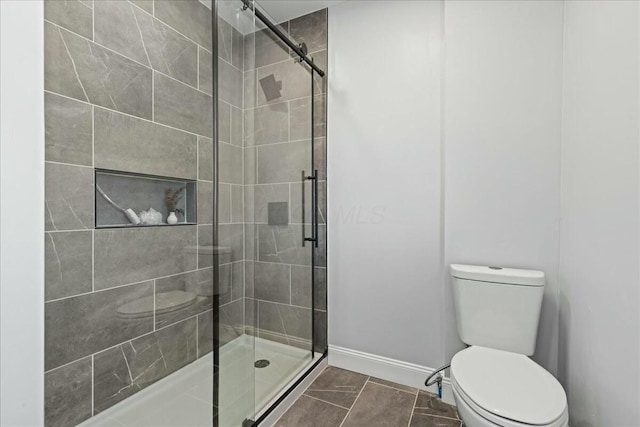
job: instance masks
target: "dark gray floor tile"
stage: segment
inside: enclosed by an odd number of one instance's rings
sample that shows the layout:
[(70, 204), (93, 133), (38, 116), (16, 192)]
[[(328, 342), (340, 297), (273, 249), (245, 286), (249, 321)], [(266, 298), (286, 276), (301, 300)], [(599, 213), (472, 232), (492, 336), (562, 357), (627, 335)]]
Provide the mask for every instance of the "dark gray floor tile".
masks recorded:
[(163, 378), (182, 367), (196, 360), (197, 354), (196, 319), (193, 318), (160, 330), (156, 332), (117, 346), (95, 355), (94, 360), (94, 406), (96, 411), (101, 412)]
[(92, 288), (92, 231), (74, 231), (72, 232), (45, 233), (45, 300), (51, 300), (91, 292)]
[(45, 168), (45, 230), (50, 231), (92, 229), (94, 225), (94, 176), (92, 168), (46, 163)]
[(426, 415), (434, 415), (451, 418), (458, 418), (457, 412), (454, 406), (446, 404), (435, 395), (421, 390), (419, 393), (414, 412), (417, 414)]
[(152, 119), (152, 70), (144, 66), (58, 27), (45, 23), (45, 89), (67, 96), (146, 119)]
[(196, 269), (196, 226), (177, 226), (175, 227), (156, 227), (110, 230), (96, 230), (94, 238), (94, 253), (95, 259), (94, 278), (95, 290), (104, 289), (122, 285), (180, 273)]
[(406, 386), (389, 381), (373, 377), (371, 377), (369, 381), (374, 383), (391, 387), (398, 390), (405, 391), (411, 393), (415, 395), (418, 391), (418, 390), (412, 387)]
[(303, 395), (296, 401), (278, 421), (275, 425), (277, 427), (339, 427), (348, 411), (343, 408)]
[(435, 416), (423, 415), (414, 413), (411, 420), (409, 427), (462, 427), (463, 425), (460, 420), (441, 417)]
[(211, 32), (212, 30), (211, 19), (211, 10), (197, 0), (185, 0), (181, 1), (169, 0), (155, 0), (155, 17), (159, 19), (204, 47), (208, 50), (212, 51), (211, 41), (212, 42)]
[(291, 281), (290, 266), (285, 264), (256, 262), (254, 265), (254, 295), (256, 299), (264, 300), (274, 302), (278, 302), (286, 304), (290, 304), (290, 295)]
[(343, 426), (348, 427), (354, 427), (359, 426), (366, 427), (381, 426), (379, 427), (400, 426), (405, 426), (409, 424), (415, 399), (415, 394), (406, 392), (369, 382), (365, 386), (352, 408)]
[(92, 166), (92, 114), (90, 105), (45, 92), (45, 160), (65, 163)]
[(45, 374), (45, 427), (61, 427), (74, 426), (91, 417), (92, 404), (91, 400), (92, 382), (92, 370), (91, 357), (74, 362)]
[(157, 124), (99, 108), (95, 108), (95, 166), (98, 168), (178, 178), (196, 179), (197, 173), (197, 143), (196, 136)]
[(213, 128), (212, 121), (212, 100), (210, 96), (174, 79), (155, 72), (154, 77), (154, 121), (191, 132), (200, 135), (211, 137)]
[(308, 388), (304, 394), (338, 405), (345, 408), (351, 408), (357, 397), (367, 381), (368, 377), (365, 375), (329, 366), (325, 369)]
[(138, 284), (45, 303), (45, 370), (54, 368), (131, 339), (153, 330), (153, 316), (133, 317), (129, 315), (128, 304), (144, 302), (146, 297), (152, 303), (147, 305), (152, 311), (153, 285), (152, 281)]
[(197, 45), (158, 20), (129, 3), (124, 1), (103, 1), (95, 2), (95, 41), (129, 58), (195, 87), (197, 86)]
[(69, 0), (65, 1), (55, 0), (46, 0), (44, 3), (44, 13), (45, 19), (83, 36), (93, 40), (93, 18), (92, 1)]

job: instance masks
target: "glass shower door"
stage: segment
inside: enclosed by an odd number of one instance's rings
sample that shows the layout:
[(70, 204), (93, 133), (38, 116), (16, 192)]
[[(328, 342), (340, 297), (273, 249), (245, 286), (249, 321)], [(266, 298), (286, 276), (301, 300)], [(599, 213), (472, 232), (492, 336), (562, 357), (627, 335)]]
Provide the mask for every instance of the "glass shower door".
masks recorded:
[[(246, 5), (242, 0), (219, 0), (218, 5), (218, 74), (219, 125), (218, 150), (219, 270), (220, 276), (218, 382), (216, 392), (219, 426), (251, 425), (313, 361), (313, 278), (314, 252), (317, 243), (315, 195), (318, 189), (313, 160), (313, 93), (311, 69), (270, 29), (254, 13), (254, 6), (266, 17), (266, 12), (255, 2)], [(291, 40), (289, 22), (277, 26), (277, 30)], [(224, 294), (225, 283), (229, 290)]]

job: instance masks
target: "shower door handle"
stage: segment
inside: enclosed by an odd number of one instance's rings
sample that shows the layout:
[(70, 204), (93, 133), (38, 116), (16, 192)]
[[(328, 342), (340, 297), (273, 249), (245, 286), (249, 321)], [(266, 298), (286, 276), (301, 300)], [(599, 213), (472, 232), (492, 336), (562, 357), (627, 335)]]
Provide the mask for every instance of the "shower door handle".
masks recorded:
[[(302, 246), (304, 247), (307, 242), (313, 242), (315, 247), (318, 248), (318, 219), (317, 215), (318, 207), (318, 171), (314, 169), (314, 174), (311, 176), (306, 176), (305, 171), (302, 171), (302, 202), (301, 206), (302, 220)], [(312, 221), (312, 237), (306, 237), (306, 214), (305, 210), (306, 200), (306, 196), (305, 187), (306, 181), (312, 181), (312, 213), (311, 217)]]

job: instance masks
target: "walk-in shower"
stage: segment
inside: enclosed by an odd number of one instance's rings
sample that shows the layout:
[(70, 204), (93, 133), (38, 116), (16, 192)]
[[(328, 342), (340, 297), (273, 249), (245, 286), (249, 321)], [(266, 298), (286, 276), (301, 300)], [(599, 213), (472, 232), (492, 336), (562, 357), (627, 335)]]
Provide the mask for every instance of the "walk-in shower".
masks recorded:
[(240, 0), (135, 0), (67, 1), (45, 0), (45, 176), (46, 180), (45, 233), (45, 414), (47, 426), (99, 425), (150, 426), (253, 426), (326, 352), (326, 100), (327, 10), (321, 10), (277, 24), (258, 3)]

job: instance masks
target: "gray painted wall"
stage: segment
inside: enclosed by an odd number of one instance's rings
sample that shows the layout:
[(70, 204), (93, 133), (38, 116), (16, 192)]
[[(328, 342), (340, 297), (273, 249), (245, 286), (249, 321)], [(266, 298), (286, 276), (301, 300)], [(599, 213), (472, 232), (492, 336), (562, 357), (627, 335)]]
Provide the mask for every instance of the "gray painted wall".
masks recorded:
[(639, 205), (640, 187), (640, 8), (637, 2), (584, 1), (565, 3), (564, 91), (562, 163), (562, 223), (560, 237), (560, 302), (559, 377), (567, 392), (572, 426), (640, 426), (640, 372), (639, 368), (640, 352), (640, 209)]

